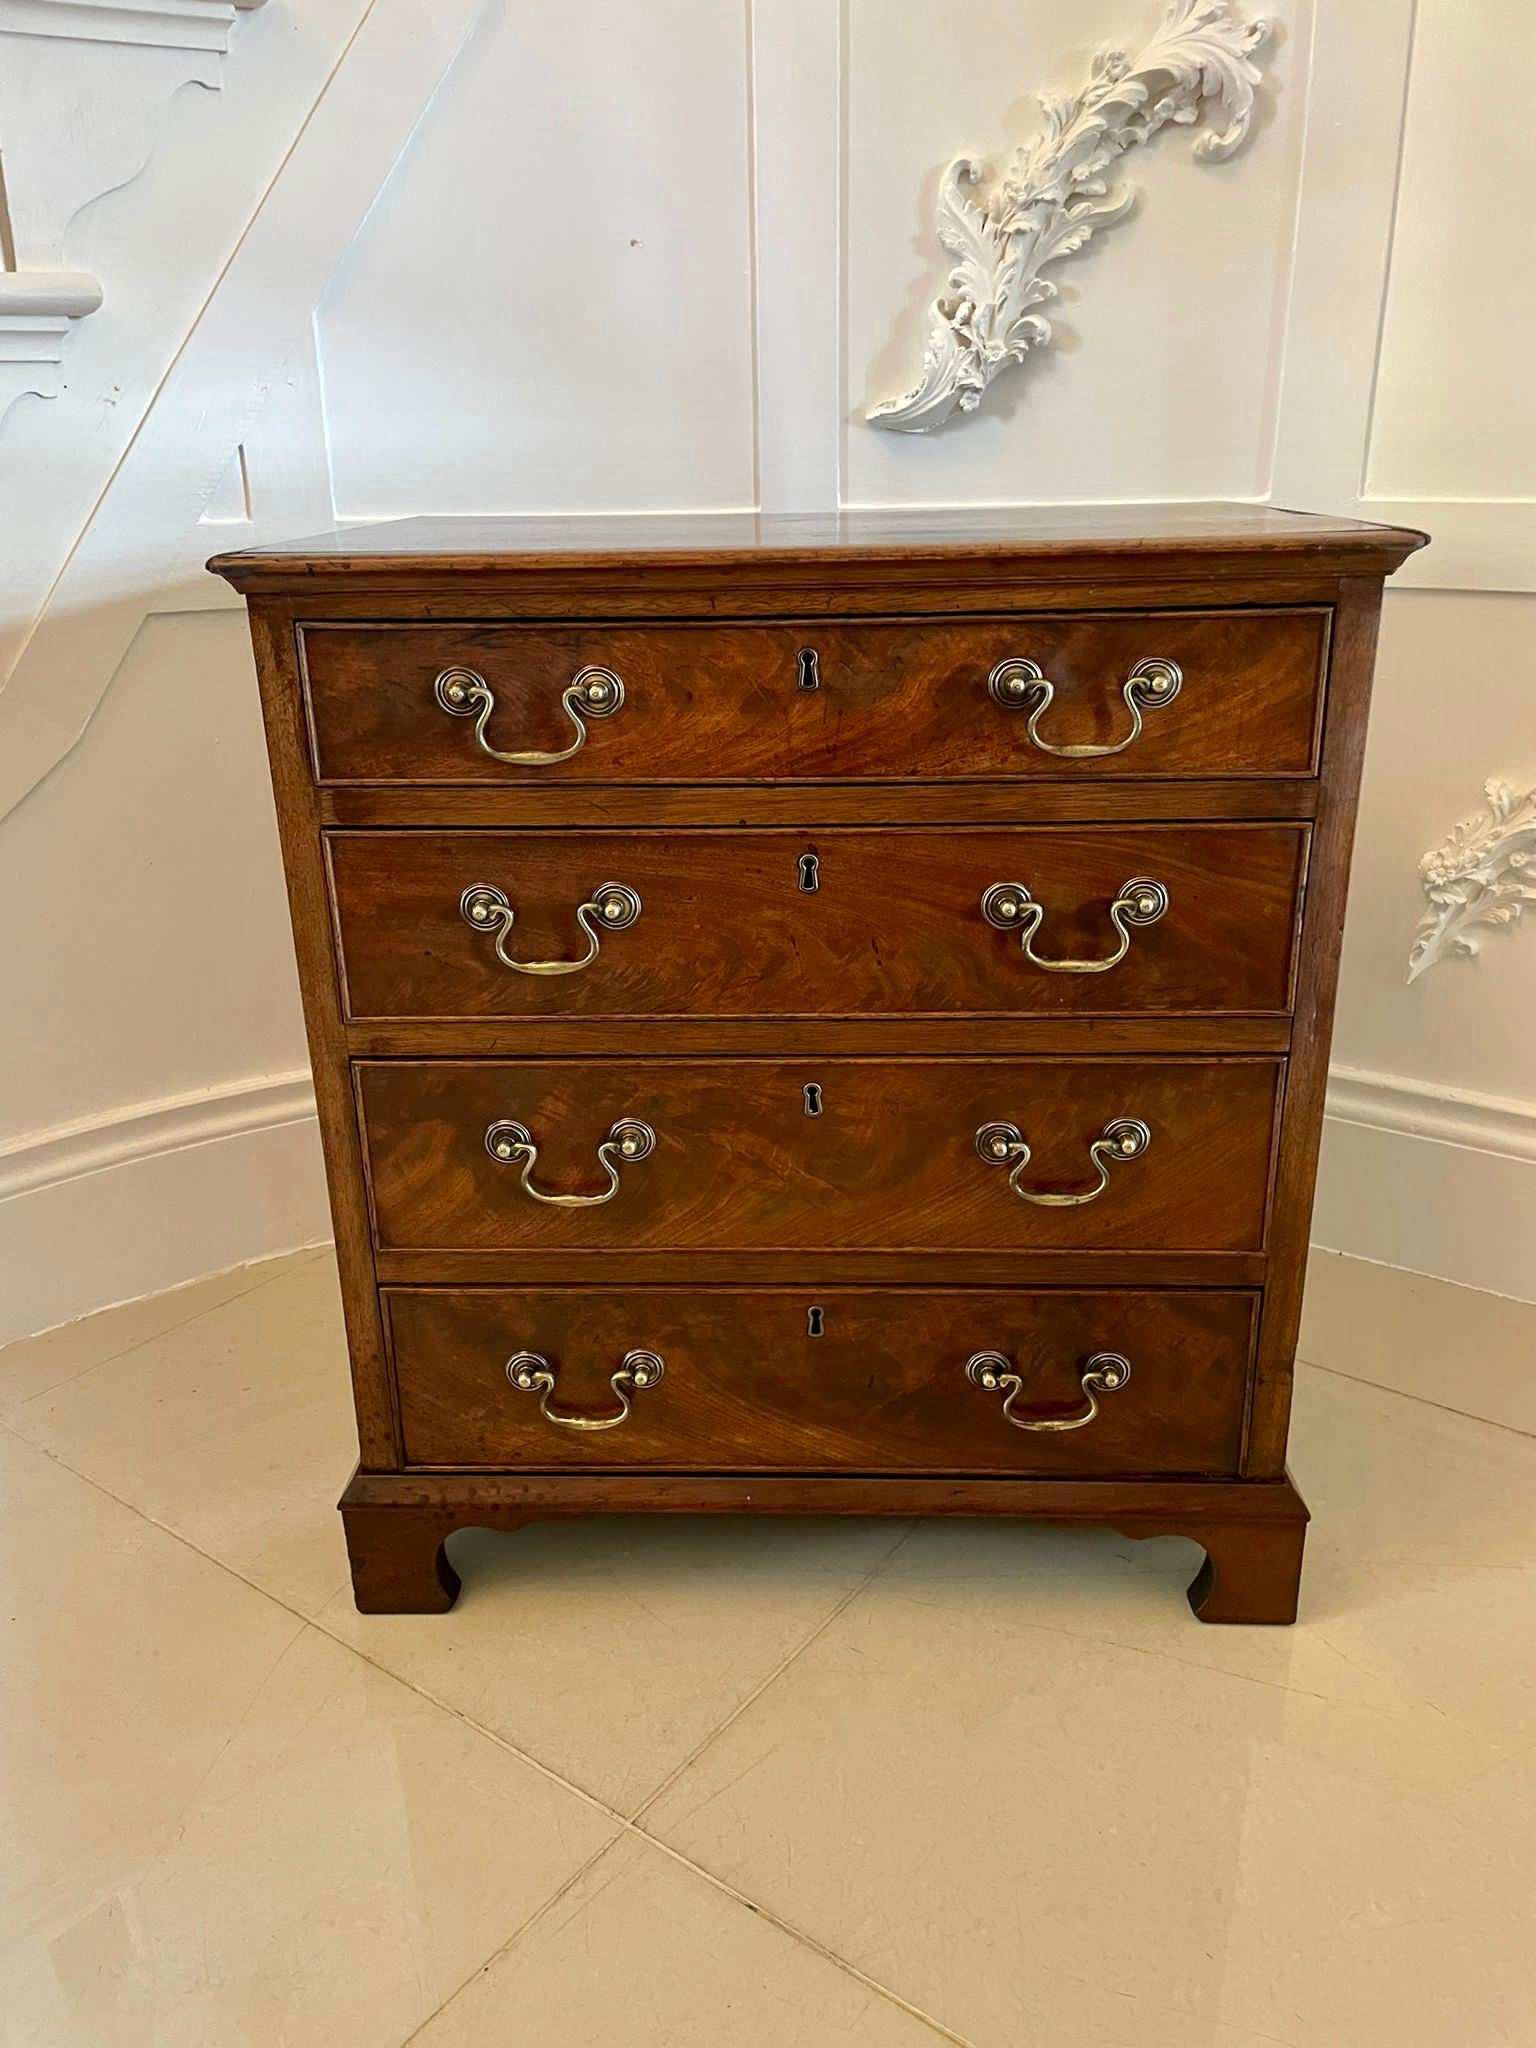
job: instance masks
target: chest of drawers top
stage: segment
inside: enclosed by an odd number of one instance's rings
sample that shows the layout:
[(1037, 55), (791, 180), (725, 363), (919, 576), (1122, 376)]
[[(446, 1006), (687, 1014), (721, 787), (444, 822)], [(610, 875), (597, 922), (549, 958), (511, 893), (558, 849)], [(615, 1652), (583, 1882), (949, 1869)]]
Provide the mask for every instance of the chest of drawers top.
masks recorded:
[[(246, 593), (307, 597), (321, 615), (326, 596), (450, 585), (460, 592), (518, 582), (551, 598), (595, 587), (637, 595), (660, 577), (694, 593), (698, 613), (720, 609), (722, 565), (756, 598), (749, 609), (771, 612), (773, 591), (821, 586), (831, 609), (841, 609), (868, 586), (905, 577), (912, 587), (983, 581), (994, 572), (1004, 587), (1024, 575), (1045, 587), (1199, 578), (1204, 566), (1266, 578), (1389, 573), (1427, 538), (1415, 530), (1254, 505), (1182, 502), (1095, 506), (847, 509), (839, 513), (722, 513), (412, 518), (373, 523), (215, 556), (207, 566)], [(563, 608), (550, 601), (539, 607), (548, 615)]]

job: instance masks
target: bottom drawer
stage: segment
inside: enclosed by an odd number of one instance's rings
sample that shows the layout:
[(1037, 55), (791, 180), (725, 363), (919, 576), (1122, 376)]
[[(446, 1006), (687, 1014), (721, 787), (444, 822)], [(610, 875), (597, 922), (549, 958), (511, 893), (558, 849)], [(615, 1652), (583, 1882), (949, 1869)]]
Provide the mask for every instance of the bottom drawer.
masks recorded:
[(1231, 1292), (785, 1288), (602, 1291), (583, 1287), (516, 1290), (385, 1289), (406, 1460), (411, 1467), (657, 1468), (694, 1470), (1233, 1475), (1238, 1471), (1257, 1295)]

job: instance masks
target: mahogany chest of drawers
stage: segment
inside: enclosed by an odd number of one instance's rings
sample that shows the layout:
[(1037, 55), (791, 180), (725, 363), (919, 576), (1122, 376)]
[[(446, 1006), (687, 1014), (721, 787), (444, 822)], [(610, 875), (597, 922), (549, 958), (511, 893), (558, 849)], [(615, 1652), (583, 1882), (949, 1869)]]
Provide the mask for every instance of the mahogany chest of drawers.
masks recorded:
[(1193, 1537), (1207, 1553), (1190, 1598), (1205, 1621), (1293, 1619), (1307, 1512), (1284, 1467), (1288, 1409), (1348, 861), (1381, 584), (1421, 535), (1253, 507), (397, 524), (216, 558), (250, 606), (333, 1208), (359, 1425), (360, 1465), (341, 1502), (360, 1608), (445, 1609), (459, 1588), (443, 1544), (456, 1528), (603, 1511), (1022, 1515)]

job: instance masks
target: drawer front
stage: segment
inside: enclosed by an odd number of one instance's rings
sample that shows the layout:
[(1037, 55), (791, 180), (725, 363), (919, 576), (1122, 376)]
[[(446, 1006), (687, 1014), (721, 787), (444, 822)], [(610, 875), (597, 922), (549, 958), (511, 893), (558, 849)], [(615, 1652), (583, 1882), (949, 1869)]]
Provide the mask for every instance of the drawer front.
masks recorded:
[[(331, 834), (329, 852), (349, 1015), (355, 1018), (773, 1016), (978, 1013), (1028, 1015), (1284, 1012), (1288, 1008), (1304, 837), (1295, 826), (1168, 826), (793, 832), (691, 831)], [(1150, 922), (1132, 883), (1156, 882)], [(639, 899), (603, 897), (614, 881)]]
[(628, 1293), (569, 1288), (522, 1290), (385, 1290), (407, 1464), (415, 1466), (690, 1467), (717, 1470), (983, 1471), (1024, 1474), (1231, 1474), (1237, 1472), (1256, 1297), (1242, 1293), (953, 1291), (646, 1289)]
[[(300, 632), (316, 773), (321, 780), (466, 784), (1050, 777), (1300, 776), (1314, 772), (1328, 616), (1323, 608), (1280, 611), (1032, 615), (958, 623), (813, 621), (759, 626), (306, 625)], [(533, 763), (497, 760), (485, 750), (550, 757)], [(1173, 691), (1164, 668), (1137, 674), (1147, 663), (1175, 665), (1181, 679)], [(998, 680), (994, 696), (988, 679), (1001, 663), (1025, 664)]]
[[(1254, 1251), (1262, 1247), (1281, 1062), (1266, 1059), (902, 1060), (362, 1061), (356, 1069), (378, 1247), (384, 1250), (661, 1249), (841, 1250), (1138, 1249), (1157, 1251)], [(589, 1198), (582, 1206), (552, 1204), (548, 1196)], [(1040, 1204), (1038, 1195), (1087, 1198)]]

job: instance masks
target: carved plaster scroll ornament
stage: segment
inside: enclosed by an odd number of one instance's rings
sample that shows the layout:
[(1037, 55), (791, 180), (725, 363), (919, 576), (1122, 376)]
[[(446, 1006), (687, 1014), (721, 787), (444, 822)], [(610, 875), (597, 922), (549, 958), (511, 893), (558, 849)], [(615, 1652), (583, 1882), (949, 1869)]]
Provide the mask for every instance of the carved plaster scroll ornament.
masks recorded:
[(956, 262), (945, 295), (933, 303), (921, 383), (909, 395), (875, 404), (866, 416), (872, 425), (901, 432), (931, 431), (959, 411), (973, 411), (999, 372), (1052, 341), (1051, 323), (1034, 309), (1056, 297), (1056, 286), (1040, 274), (1046, 266), (1083, 249), (1095, 231), (1123, 219), (1136, 202), (1134, 187), (1111, 188), (1113, 161), (1169, 124), (1190, 127), (1209, 114), (1216, 123), (1193, 144), (1196, 159), (1209, 162), (1232, 156), (1248, 134), (1260, 72), (1251, 57), (1269, 35), (1269, 23), (1232, 16), (1227, 0), (1169, 0), (1161, 26), (1138, 55), (1104, 49), (1094, 61), (1090, 81), (1078, 95), (1040, 94), (1045, 126), (1037, 140), (1016, 150), (1010, 169), (980, 204), (965, 191), (988, 177), (987, 165), (967, 157), (952, 162), (941, 183), (938, 236)]
[(1488, 929), (1517, 924), (1524, 906), (1536, 903), (1536, 787), (1517, 797), (1509, 784), (1495, 778), (1484, 785), (1486, 814), (1460, 822), (1440, 846), (1426, 853), (1420, 863), (1421, 881), (1430, 907), (1422, 917), (1409, 955), (1408, 982), (1450, 956), (1476, 957)]

